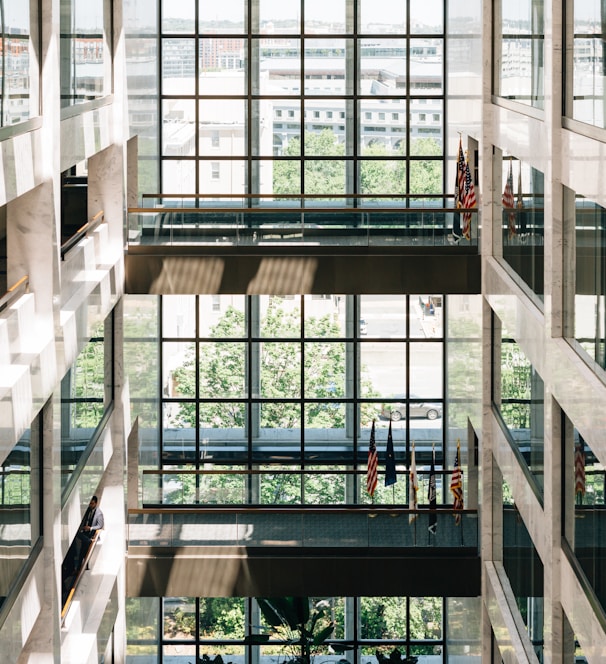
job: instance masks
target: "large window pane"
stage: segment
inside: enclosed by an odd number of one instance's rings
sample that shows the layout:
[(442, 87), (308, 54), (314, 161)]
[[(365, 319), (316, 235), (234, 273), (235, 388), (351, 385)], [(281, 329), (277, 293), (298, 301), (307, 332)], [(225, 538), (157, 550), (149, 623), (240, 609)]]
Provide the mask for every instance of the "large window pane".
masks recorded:
[(499, 362), (494, 388), (495, 392), (495, 402), (510, 436), (510, 441), (518, 451), (531, 472), (538, 489), (542, 492), (544, 484), (544, 387), (542, 379), (530, 363), (517, 343), (513, 340), (503, 336), (500, 345), (497, 341), (496, 347), (500, 355), (495, 356), (495, 362)]
[(113, 360), (112, 341), (113, 329), (111, 313), (106, 322), (98, 323), (90, 340), (84, 347), (61, 382), (61, 471), (62, 489), (66, 486), (74, 470), (90, 444), (105, 412), (112, 400), (113, 392), (113, 381), (112, 364)]
[(404, 398), (406, 390), (406, 357), (407, 349), (405, 343), (391, 343), (365, 342), (359, 346), (359, 364), (361, 373), (360, 390), (360, 396), (370, 398), (379, 396)]
[(360, 24), (359, 29), (361, 33), (402, 33), (406, 31), (406, 1), (394, 3), (393, 0), (359, 0), (358, 6), (359, 20)]
[(575, 119), (602, 128), (606, 127), (606, 107), (604, 103), (604, 72), (603, 65), (606, 18), (604, 4), (599, 0), (575, 0), (571, 3), (572, 9), (572, 33), (568, 40), (572, 45), (572, 51), (568, 53), (569, 65), (567, 69), (571, 74), (567, 79), (567, 114)]
[(0, 28), (0, 38), (2, 42), (2, 48), (0, 54), (0, 77), (2, 101), (2, 112), (0, 116), (0, 126), (8, 126), (23, 122), (36, 112), (34, 104), (36, 97), (32, 95), (36, 78), (32, 79), (31, 41), (30, 28), (30, 16), (29, 3), (25, 3), (21, 0), (3, 0), (3, 19)]
[(240, 34), (244, 32), (246, 27), (246, 14), (247, 4), (246, 0), (222, 0), (220, 4), (203, 0), (199, 0), (199, 31), (202, 33), (214, 32), (219, 33), (231, 33)]
[(242, 95), (246, 93), (246, 71), (247, 59), (246, 42), (241, 39), (210, 38), (199, 39), (198, 47), (199, 57), (199, 90), (201, 95), (220, 95), (226, 97), (233, 95)]
[(305, 20), (304, 29), (307, 34), (314, 33), (343, 33), (346, 29), (346, 0), (332, 0), (328, 4), (323, 0), (304, 0), (305, 16)]

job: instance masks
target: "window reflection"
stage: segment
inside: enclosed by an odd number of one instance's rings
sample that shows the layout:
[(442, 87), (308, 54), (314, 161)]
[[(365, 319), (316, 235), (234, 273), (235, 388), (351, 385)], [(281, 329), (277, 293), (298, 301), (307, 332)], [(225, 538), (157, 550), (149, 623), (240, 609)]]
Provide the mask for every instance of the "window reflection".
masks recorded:
[(502, 236), (503, 258), (542, 301), (544, 294), (544, 177), (543, 173), (508, 155), (502, 162)]
[(41, 461), (39, 456), (41, 448), (41, 415), (32, 424), (31, 428), (27, 430), (0, 466), (0, 551), (3, 563), (0, 569), (0, 607), (13, 590), (20, 571), (26, 563), (32, 549), (41, 534), (41, 514), (40, 510), (41, 482)]
[(99, 98), (109, 93), (111, 79), (108, 72), (105, 49), (105, 39), (109, 33), (106, 27), (106, 0), (89, 0), (85, 3), (74, 0), (61, 0), (61, 102), (63, 107)]
[(112, 313), (107, 320), (98, 324), (94, 334), (82, 350), (61, 382), (61, 484), (64, 489), (76, 467), (88, 448), (106, 411), (112, 400)]
[(519, 453), (530, 471), (538, 489), (542, 494), (544, 483), (544, 386), (543, 381), (516, 342), (507, 336), (503, 330), (502, 336), (493, 338), (495, 351), (493, 384), (494, 404), (498, 410), (509, 435), (510, 442)]
[(573, 297), (571, 317), (574, 322), (574, 337), (583, 351), (602, 368), (606, 368), (606, 299), (604, 293), (604, 272), (606, 265), (606, 210), (592, 201), (577, 197), (575, 204), (575, 221), (574, 254), (571, 258), (575, 265), (572, 297)]
[(1, 4), (2, 19), (0, 29), (0, 126), (9, 126), (25, 121), (35, 113), (32, 96), (33, 86), (31, 66), (35, 64), (30, 60), (31, 46), (30, 23), (30, 10), (29, 3), (22, 0), (4, 0)]
[(541, 109), (544, 104), (544, 45), (543, 0), (500, 0), (498, 10), (495, 14), (496, 20), (494, 41), (496, 72), (495, 82), (497, 95), (509, 99)]
[(543, 652), (544, 594), (543, 565), (521, 516), (513, 500), (510, 487), (504, 482), (503, 489), (503, 566), (512, 588), (518, 609), (528, 632), (535, 653), (539, 662), (543, 662)]
[(572, 8), (572, 28), (573, 34), (568, 37), (573, 46), (568, 56), (571, 61), (568, 69), (571, 73), (567, 81), (567, 114), (575, 119), (602, 128), (606, 127), (606, 115), (604, 101), (604, 70), (603, 66), (606, 17), (604, 3), (599, 0), (575, 0), (570, 4)]
[(603, 572), (604, 544), (602, 536), (605, 511), (606, 470), (587, 442), (571, 424), (565, 430), (564, 443), (567, 462), (566, 501), (567, 525), (566, 536), (582, 569), (602, 608), (606, 607), (606, 579)]

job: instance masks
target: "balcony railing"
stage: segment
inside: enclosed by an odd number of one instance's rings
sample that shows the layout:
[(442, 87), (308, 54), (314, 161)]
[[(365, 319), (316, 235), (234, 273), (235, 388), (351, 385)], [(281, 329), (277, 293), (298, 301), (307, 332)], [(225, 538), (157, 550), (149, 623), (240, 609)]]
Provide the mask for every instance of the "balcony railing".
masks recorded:
[[(162, 546), (173, 547), (193, 546), (200, 547), (321, 547), (344, 548), (411, 547), (462, 548), (478, 550), (478, 519), (476, 510), (464, 510), (457, 513), (461, 518), (457, 524), (452, 510), (438, 509), (409, 510), (404, 508), (359, 506), (343, 507), (240, 507), (236, 508), (153, 509), (128, 510), (128, 546), (158, 547)], [(429, 531), (431, 515), (435, 516), (435, 533)]]
[(129, 246), (143, 245), (186, 246), (196, 245), (237, 247), (306, 246), (355, 246), (364, 247), (439, 246), (478, 247), (478, 209), (465, 210), (471, 219), (469, 240), (459, 240), (453, 233), (453, 224), (457, 216), (462, 225), (463, 211), (448, 206), (449, 196), (386, 196), (364, 195), (319, 196), (276, 195), (189, 195), (144, 195), (142, 207), (128, 209), (128, 234)]
[(451, 498), (448, 488), (451, 471), (436, 470), (436, 506), (432, 509), (426, 502), (430, 471), (418, 471), (418, 504), (412, 508), (408, 504), (409, 474), (402, 470), (395, 485), (384, 487), (382, 474), (373, 501), (366, 492), (366, 469), (320, 469), (306, 470), (267, 468), (258, 470), (144, 470), (142, 474), (143, 509), (129, 509), (129, 543), (133, 546), (254, 546), (415, 547), (478, 547), (477, 514), (475, 510), (455, 510), (445, 501)]

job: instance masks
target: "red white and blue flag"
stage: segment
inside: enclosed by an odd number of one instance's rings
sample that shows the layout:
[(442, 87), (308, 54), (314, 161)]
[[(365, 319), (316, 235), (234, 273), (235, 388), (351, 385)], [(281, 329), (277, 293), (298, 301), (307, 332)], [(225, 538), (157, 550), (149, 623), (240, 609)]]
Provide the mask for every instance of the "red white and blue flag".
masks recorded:
[(375, 422), (373, 419), (370, 437), (368, 453), (367, 474), (367, 482), (366, 486), (367, 492), (373, 498), (377, 485), (377, 478), (378, 458), (375, 440)]
[(458, 525), (461, 521), (461, 515), (459, 512), (464, 509), (463, 485), (462, 476), (462, 472), (460, 462), (460, 443), (458, 440), (457, 445), (457, 450), (450, 485), (450, 490), (453, 495), (453, 508), (455, 511), (455, 523)]

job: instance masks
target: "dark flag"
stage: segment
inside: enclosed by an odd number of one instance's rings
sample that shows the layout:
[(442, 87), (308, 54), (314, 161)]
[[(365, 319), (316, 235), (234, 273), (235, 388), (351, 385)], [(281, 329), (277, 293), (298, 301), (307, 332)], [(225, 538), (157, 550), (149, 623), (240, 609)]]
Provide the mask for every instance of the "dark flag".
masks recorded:
[(388, 434), (386, 452), (385, 481), (385, 487), (390, 486), (396, 483), (397, 479), (394, 452), (394, 448), (392, 434), (392, 423), (390, 419)]
[(366, 486), (368, 494), (373, 498), (377, 485), (377, 473), (378, 459), (375, 441), (375, 422), (373, 419), (369, 444), (367, 470), (367, 484)]
[(518, 179), (517, 203), (516, 206), (518, 210), (518, 222), (519, 230), (521, 234), (526, 234), (526, 219), (524, 210), (523, 195), (522, 190), (521, 167), (521, 163), (520, 165)]
[(434, 511), (437, 509), (436, 486), (435, 463), (435, 447), (432, 451), (432, 459), (430, 471), (428, 495), (429, 509), (433, 511), (429, 515), (429, 522), (428, 529), (431, 534), (435, 535), (437, 531), (437, 513)]
[(457, 440), (457, 449), (453, 471), (450, 486), (450, 490), (453, 494), (453, 508), (455, 511), (455, 522), (458, 526), (461, 522), (461, 515), (459, 511), (464, 509), (464, 502), (462, 478), (462, 473), (460, 465), (460, 442)]
[(508, 211), (508, 235), (511, 240), (517, 233), (516, 222), (516, 215), (514, 211), (513, 175), (512, 170), (512, 163), (510, 158), (509, 165), (509, 170), (502, 198), (502, 204), (504, 211)]
[(412, 446), (411, 459), (409, 473), (409, 508), (411, 512), (409, 516), (409, 523), (413, 523), (417, 518), (416, 510), (418, 509), (417, 495), (418, 489), (418, 481), (416, 467), (415, 450), (415, 446), (413, 441)]

